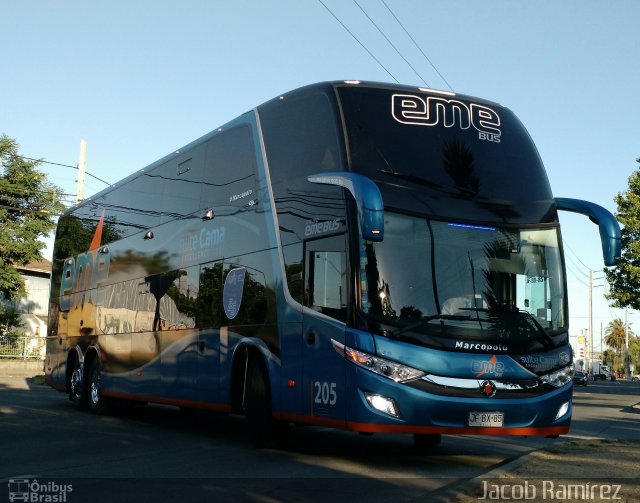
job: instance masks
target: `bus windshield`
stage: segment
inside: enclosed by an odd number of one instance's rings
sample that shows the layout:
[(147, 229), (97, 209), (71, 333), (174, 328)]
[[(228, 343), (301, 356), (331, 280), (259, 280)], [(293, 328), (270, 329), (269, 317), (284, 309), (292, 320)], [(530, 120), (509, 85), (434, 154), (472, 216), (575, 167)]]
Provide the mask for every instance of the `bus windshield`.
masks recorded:
[[(515, 116), (505, 107), (475, 103), (460, 97), (448, 99), (425, 94), (407, 95), (384, 89), (347, 87), (339, 89), (347, 136), (351, 170), (366, 175), (380, 187), (385, 205), (412, 213), (426, 214), (442, 219), (455, 219), (509, 222), (515, 224), (538, 222), (550, 223), (554, 214), (551, 208), (553, 197), (541, 160), (527, 132)], [(471, 110), (479, 110), (494, 118), (496, 134), (480, 131), (487, 123), (471, 124)], [(426, 99), (432, 104), (432, 109), (426, 108)], [(416, 120), (405, 119), (406, 114)]]
[(361, 307), (369, 319), (380, 324), (382, 333), (397, 334), (406, 333), (487, 341), (512, 341), (543, 340), (567, 330), (563, 269), (557, 228), (503, 228), (432, 220), (387, 211), (385, 215), (385, 240), (379, 243), (361, 242)]

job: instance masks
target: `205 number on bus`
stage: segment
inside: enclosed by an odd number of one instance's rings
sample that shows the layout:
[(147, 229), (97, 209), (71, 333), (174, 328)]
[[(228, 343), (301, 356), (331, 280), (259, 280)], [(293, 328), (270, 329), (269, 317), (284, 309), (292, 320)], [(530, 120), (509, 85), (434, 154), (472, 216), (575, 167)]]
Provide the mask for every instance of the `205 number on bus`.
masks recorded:
[(315, 396), (314, 401), (315, 404), (326, 405), (335, 405), (337, 401), (337, 383), (333, 382), (320, 382), (316, 381), (314, 384), (314, 392)]

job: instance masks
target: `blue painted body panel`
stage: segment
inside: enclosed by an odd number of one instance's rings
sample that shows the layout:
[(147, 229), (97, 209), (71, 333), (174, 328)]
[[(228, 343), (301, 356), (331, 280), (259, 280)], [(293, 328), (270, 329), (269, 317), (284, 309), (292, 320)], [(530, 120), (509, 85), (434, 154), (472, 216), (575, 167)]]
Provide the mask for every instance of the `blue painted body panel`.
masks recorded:
[[(102, 348), (103, 361), (102, 384), (105, 394), (191, 406), (219, 405), (230, 409), (234, 358), (244, 358), (243, 350), (249, 346), (263, 356), (268, 375), (273, 411), (277, 416), (314, 424), (324, 424), (366, 431), (368, 426), (396, 427), (405, 432), (419, 432), (421, 428), (465, 429), (470, 412), (504, 412), (505, 429), (530, 429), (569, 426), (572, 409), (556, 421), (555, 416), (561, 405), (571, 401), (572, 383), (547, 393), (519, 398), (483, 397), (472, 398), (437, 395), (381, 376), (350, 363), (339, 350), (340, 344), (439, 376), (466, 379), (498, 379), (525, 380), (537, 377), (514, 355), (505, 355), (488, 348), (486, 352), (443, 351), (415, 345), (353, 328), (346, 322), (338, 321), (300, 304), (288, 290), (278, 227), (269, 185), (270, 181), (257, 115), (250, 113), (226, 125), (225, 130), (241, 124), (251, 125), (257, 158), (255, 205), (261, 208), (245, 221), (233, 213), (205, 222), (198, 217), (168, 222), (152, 241), (138, 241), (139, 262), (150, 261), (158, 254), (180, 249), (177, 243), (188, 233), (198, 237), (203, 228), (212, 234), (226, 224), (226, 242), (218, 248), (192, 250), (182, 256), (178, 253), (170, 256), (172, 270), (203, 266), (202, 254), (207, 252), (206, 260), (219, 262), (225, 266), (251, 267), (251, 257), (259, 254), (266, 271), (265, 289), (273, 296), (275, 319), (253, 326), (226, 326), (214, 329), (185, 329), (177, 335), (168, 331), (118, 334), (124, 347), (146, 337), (153, 347), (144, 363), (120, 362), (121, 368), (110, 368), (112, 354), (105, 342), (110, 335), (69, 336), (68, 316), (59, 316), (58, 332), (48, 338), (47, 378), (54, 387), (64, 390), (68, 376), (69, 355), (79, 346), (83, 351), (96, 346)], [(372, 206), (357, 208), (365, 232), (379, 231), (382, 239), (384, 205), (374, 182), (362, 183), (362, 175), (348, 177), (356, 185), (355, 194), (376, 192), (373, 196), (361, 196), (365, 201), (376, 202)], [(401, 417), (395, 418), (373, 409), (364, 397), (365, 392), (380, 394), (395, 400)], [(253, 250), (244, 250), (244, 238), (253, 231), (260, 246)], [(355, 283), (357, 265), (351, 267), (349, 281)], [(343, 232), (355, 232), (356, 225), (347, 230), (345, 220)], [(112, 252), (126, 254), (114, 244)], [(144, 279), (145, 275), (136, 271), (139, 276), (125, 279)], [(338, 177), (338, 171), (323, 174)]]
[[(468, 412), (504, 412), (504, 428), (543, 428), (551, 426), (568, 426), (571, 418), (570, 413), (555, 421), (555, 415), (562, 404), (572, 400), (572, 383), (552, 392), (536, 397), (500, 399), (499, 396), (484, 399), (478, 392), (478, 398), (472, 399), (429, 394), (404, 384), (400, 384), (350, 364), (347, 374), (349, 394), (347, 398), (349, 420), (358, 423), (371, 423), (383, 425), (408, 426), (433, 426), (445, 428), (467, 428)], [(401, 417), (397, 419), (377, 411), (368, 404), (363, 395), (364, 391), (374, 392), (393, 399), (397, 404)]]

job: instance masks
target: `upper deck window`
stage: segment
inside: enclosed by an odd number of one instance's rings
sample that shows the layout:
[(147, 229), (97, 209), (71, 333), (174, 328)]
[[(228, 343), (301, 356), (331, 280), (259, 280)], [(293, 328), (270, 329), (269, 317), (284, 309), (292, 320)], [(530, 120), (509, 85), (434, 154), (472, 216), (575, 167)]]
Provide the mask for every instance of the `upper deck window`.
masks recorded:
[[(525, 218), (539, 201), (551, 201), (552, 195), (541, 160), (528, 134), (516, 117), (507, 108), (491, 103), (475, 103), (464, 98), (427, 94), (421, 91), (410, 93), (397, 90), (359, 87), (343, 87), (338, 90), (344, 115), (352, 170), (364, 173), (379, 184), (383, 190), (404, 187), (429, 197), (430, 208), (420, 207), (417, 211), (462, 218), (472, 217), (490, 205), (493, 214), (486, 219)], [(406, 196), (395, 198), (390, 195), (384, 198), (387, 205), (412, 205)], [(543, 210), (529, 222), (542, 220)], [(464, 201), (475, 201), (472, 209)]]
[(256, 156), (251, 129), (248, 125), (234, 127), (215, 136), (207, 142), (205, 168), (200, 199), (202, 207), (246, 206), (257, 197), (256, 190)]

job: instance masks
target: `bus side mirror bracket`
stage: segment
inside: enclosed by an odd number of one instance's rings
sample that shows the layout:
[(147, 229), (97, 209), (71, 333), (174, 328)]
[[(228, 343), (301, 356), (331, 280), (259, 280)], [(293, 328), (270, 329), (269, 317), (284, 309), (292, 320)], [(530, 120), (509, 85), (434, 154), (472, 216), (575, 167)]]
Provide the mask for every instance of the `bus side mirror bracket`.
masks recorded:
[(358, 173), (348, 172), (324, 172), (316, 174), (307, 177), (308, 181), (312, 183), (341, 186), (348, 190), (355, 200), (357, 205), (359, 222), (362, 232), (362, 237), (366, 240), (379, 242), (384, 240), (384, 209), (382, 197), (379, 189), (373, 181), (367, 177)]
[(592, 222), (598, 225), (601, 239), (604, 262), (606, 266), (614, 266), (619, 264), (621, 259), (621, 236), (619, 224), (613, 215), (606, 209), (594, 203), (582, 200), (567, 198), (554, 198), (558, 210), (563, 210), (581, 214), (588, 216)]

